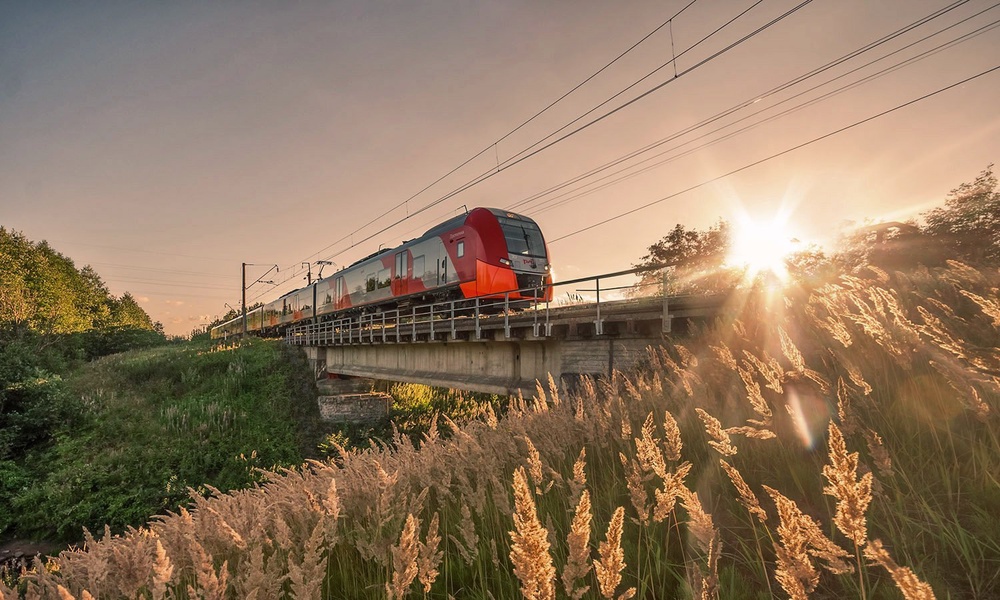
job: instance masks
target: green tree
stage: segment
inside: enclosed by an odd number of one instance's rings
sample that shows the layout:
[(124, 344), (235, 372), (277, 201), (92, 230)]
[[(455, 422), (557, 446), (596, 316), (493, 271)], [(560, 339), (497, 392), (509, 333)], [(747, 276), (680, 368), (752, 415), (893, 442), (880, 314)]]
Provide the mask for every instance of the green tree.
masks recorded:
[(0, 227), (0, 323), (26, 324), (32, 331), (51, 335), (72, 334), (98, 329), (127, 327), (153, 331), (156, 326), (128, 291), (119, 299), (113, 296), (97, 272), (90, 265), (78, 270), (72, 260), (54, 250), (47, 242), (33, 243), (22, 234)]
[(633, 267), (650, 269), (642, 273), (633, 293), (638, 296), (659, 294), (666, 276), (666, 293), (696, 293), (717, 292), (730, 287), (736, 282), (733, 270), (723, 268), (723, 261), (730, 244), (730, 226), (726, 221), (720, 220), (706, 231), (685, 228), (679, 223), (659, 241), (649, 246), (647, 254)]
[(926, 222), (924, 233), (940, 241), (954, 258), (974, 264), (1000, 264), (1000, 195), (997, 178), (993, 171), (994, 164), (989, 164), (972, 183), (964, 183), (950, 192), (943, 206), (923, 214)]
[(26, 267), (22, 257), (26, 256), (31, 250), (31, 244), (24, 236), (16, 232), (9, 232), (0, 226), (0, 323), (27, 323), (32, 311), (32, 295), (26, 284)]
[(131, 327), (140, 329), (155, 330), (154, 324), (149, 316), (139, 305), (135, 299), (129, 292), (125, 292), (120, 299), (112, 299), (111, 303), (112, 307), (111, 316), (114, 325), (121, 327)]

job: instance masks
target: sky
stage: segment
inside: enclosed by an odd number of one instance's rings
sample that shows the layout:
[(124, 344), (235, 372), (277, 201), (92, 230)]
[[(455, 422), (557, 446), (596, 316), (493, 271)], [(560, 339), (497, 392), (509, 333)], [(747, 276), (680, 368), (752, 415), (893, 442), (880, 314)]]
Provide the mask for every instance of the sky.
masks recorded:
[[(703, 230), (720, 220), (783, 218), (789, 238), (826, 245), (852, 223), (916, 218), (1000, 157), (1000, 70), (979, 75), (1000, 65), (1000, 10), (990, 1), (801, 0), (548, 0), (248, 2), (0, 1), (0, 225), (49, 244), (81, 266), (92, 265), (116, 295), (129, 291), (168, 334), (183, 335), (240, 305), (242, 262), (248, 265), (248, 301), (269, 300), (306, 283), (306, 262), (332, 260), (324, 275), (378, 249), (399, 244), (465, 209), (480, 205), (511, 209), (536, 219), (547, 239), (557, 280), (628, 269), (676, 224)], [(944, 14), (861, 53), (868, 45), (949, 7)], [(854, 52), (858, 55), (795, 84), (795, 80)]]

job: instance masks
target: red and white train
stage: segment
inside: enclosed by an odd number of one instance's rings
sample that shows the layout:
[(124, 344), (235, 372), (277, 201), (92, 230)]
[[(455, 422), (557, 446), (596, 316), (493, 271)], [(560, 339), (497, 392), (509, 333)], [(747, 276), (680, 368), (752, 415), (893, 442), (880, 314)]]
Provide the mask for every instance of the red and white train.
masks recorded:
[[(551, 270), (546, 245), (538, 225), (528, 217), (498, 209), (476, 208), (433, 227), (418, 238), (405, 242), (399, 247), (381, 250), (328, 277), (289, 293), (247, 313), (247, 331), (276, 334), (291, 324), (315, 318), (323, 320), (357, 312), (383, 310), (443, 300), (464, 300), (478, 298), (502, 298), (507, 294), (511, 301), (546, 301), (552, 299)], [(216, 339), (243, 332), (242, 315), (211, 329), (211, 338)]]

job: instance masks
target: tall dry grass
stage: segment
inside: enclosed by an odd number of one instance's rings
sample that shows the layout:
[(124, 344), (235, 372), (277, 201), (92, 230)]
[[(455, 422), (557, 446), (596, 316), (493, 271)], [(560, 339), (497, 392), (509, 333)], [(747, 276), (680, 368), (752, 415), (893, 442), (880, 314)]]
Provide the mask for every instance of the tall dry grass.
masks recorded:
[[(508, 414), (499, 419), (491, 412), (461, 428), (445, 418), (417, 443), (402, 436), (273, 477), (256, 489), (194, 498), (191, 507), (121, 536), (106, 535), (25, 572), (20, 583), (26, 598), (546, 598), (770, 598), (1000, 597), (1000, 443), (997, 424), (1000, 376), (1000, 274), (953, 263), (947, 269), (890, 274), (874, 270), (819, 287), (757, 288), (733, 297), (728, 315), (682, 342), (650, 350), (648, 367), (599, 381), (584, 380), (572, 390), (540, 385), (535, 398), (513, 400)], [(11, 589), (0, 586), (0, 597), (17, 597)]]

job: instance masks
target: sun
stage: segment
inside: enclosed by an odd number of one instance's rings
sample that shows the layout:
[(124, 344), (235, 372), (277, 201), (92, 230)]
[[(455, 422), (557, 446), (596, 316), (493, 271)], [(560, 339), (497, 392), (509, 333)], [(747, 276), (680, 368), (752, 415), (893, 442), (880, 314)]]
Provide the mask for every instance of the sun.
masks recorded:
[(798, 249), (798, 242), (783, 219), (777, 217), (769, 221), (757, 221), (745, 216), (734, 227), (730, 250), (726, 258), (726, 265), (746, 268), (748, 277), (753, 278), (759, 275), (772, 274), (782, 280), (786, 279), (788, 274), (786, 264), (787, 257)]

